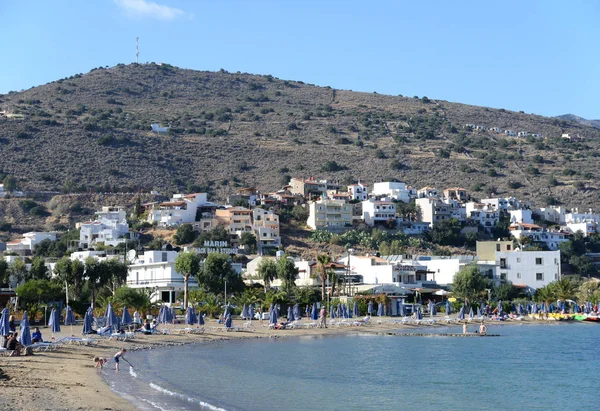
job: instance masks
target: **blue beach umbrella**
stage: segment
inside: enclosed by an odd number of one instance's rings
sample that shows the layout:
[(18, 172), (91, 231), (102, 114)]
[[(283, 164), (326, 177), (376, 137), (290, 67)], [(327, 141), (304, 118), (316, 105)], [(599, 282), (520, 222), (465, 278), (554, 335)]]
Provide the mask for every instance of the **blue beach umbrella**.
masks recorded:
[(458, 319), (460, 320), (464, 320), (465, 315), (464, 311), (465, 311), (464, 305), (463, 305), (460, 310), (458, 314)]
[(294, 321), (293, 312), (292, 306), (288, 306), (287, 315), (287, 320), (290, 321)]
[(18, 338), (19, 342), (24, 346), (28, 346), (32, 344), (31, 339), (30, 326), (27, 314), (27, 311), (24, 311), (22, 319), (20, 323), (20, 334)]
[(296, 303), (293, 308), (294, 319), (299, 320), (301, 319), (299, 305)]
[(445, 304), (445, 309), (447, 317), (448, 316), (451, 314), (451, 305), (449, 301), (447, 300)]
[(124, 325), (129, 325), (133, 323), (133, 320), (126, 306), (124, 306), (121, 318), (121, 323)]
[(277, 324), (277, 319), (278, 319), (276, 310), (271, 310), (269, 320), (269, 324)]
[(404, 305), (402, 301), (399, 301), (399, 307), (398, 312), (400, 316), (405, 317), (406, 315), (406, 313)]
[(353, 312), (355, 317), (359, 317), (360, 315), (358, 303), (359, 302), (355, 301), (354, 302)]
[(92, 325), (93, 321), (93, 317), (89, 309), (85, 314), (84, 317), (82, 334), (90, 334), (93, 332)]
[(68, 306), (66, 308), (65, 316), (64, 325), (72, 325), (76, 324), (75, 318), (71, 308), (72, 307)]
[[(312, 307), (311, 318), (313, 320), (317, 320), (318, 318), (318, 314), (317, 305), (315, 304), (314, 303)], [(276, 315), (277, 317), (277, 312)]]
[(379, 303), (378, 302), (377, 316), (381, 317), (382, 316), (384, 315), (384, 309), (383, 304)]
[(254, 304), (250, 304), (249, 309), (249, 318), (250, 320), (254, 319), (255, 313)]
[(580, 311), (580, 309), (578, 303), (575, 303), (574, 306), (574, 313), (579, 313)]
[(309, 305), (307, 305), (305, 311), (307, 317), (310, 317), (311, 310), (311, 306)]
[(225, 321), (225, 327), (227, 328), (231, 328), (232, 326), (232, 318), (230, 314), (228, 314)]
[(8, 336), (10, 332), (9, 317), (9, 312), (8, 308), (4, 308), (1, 313), (0, 320), (0, 335), (4, 336)]
[(502, 300), (499, 300), (498, 303), (498, 307), (497, 305), (498, 310), (498, 314), (499, 316), (503, 314), (503, 311)]
[(553, 313), (555, 309), (553, 304), (551, 304), (553, 303), (549, 304), (548, 308), (548, 312), (551, 313)]
[(342, 304), (340, 303), (338, 303), (337, 310), (337, 317), (339, 318), (343, 318), (343, 311)]
[(484, 302), (482, 302), (481, 305), (481, 312), (484, 313), (486, 309), (486, 306)]
[(110, 302), (109, 303), (106, 312), (106, 318), (107, 320), (106, 325), (110, 327), (110, 333), (114, 332), (114, 328), (112, 327), (118, 327), (118, 319), (116, 315)]
[(533, 303), (532, 306), (532, 314), (537, 314), (538, 312), (538, 305), (537, 303)]
[(200, 311), (197, 315), (197, 319), (198, 325), (203, 325), (205, 324), (204, 317), (203, 313), (201, 312)]
[(243, 307), (241, 315), (242, 319), (247, 319), (249, 316), (247, 304), (244, 304)]
[(422, 312), (420, 306), (417, 310), (417, 320), (422, 320)]
[(173, 306), (171, 306), (169, 312), (170, 310), (170, 321), (171, 323), (175, 323), (176, 317), (175, 307)]
[(371, 301), (369, 301), (368, 306), (367, 313), (368, 311), (369, 316), (372, 315), (373, 309), (373, 302)]
[(544, 313), (547, 311), (545, 302), (542, 302), (540, 309), (541, 312)]
[(330, 317), (331, 319), (335, 319), (336, 317), (335, 309), (333, 305), (331, 305), (330, 308)]
[(188, 306), (186, 310), (185, 320), (185, 324), (189, 325), (193, 325), (195, 322), (193, 316), (193, 307), (189, 306)]
[(469, 315), (469, 319), (472, 320), (474, 318), (474, 314), (473, 309), (474, 308), (470, 307)]
[(480, 307), (478, 305), (477, 307), (477, 316), (480, 317), (482, 316)]
[(52, 308), (48, 325), (51, 329), (52, 334), (59, 332), (60, 332), (59, 316), (59, 312), (54, 308)]
[(347, 304), (346, 309), (348, 316), (348, 318), (352, 318), (353, 316), (353, 310), (350, 309), (349, 304), (348, 306)]
[(160, 324), (165, 324), (168, 322), (167, 311), (167, 307), (164, 305), (162, 305), (159, 310), (157, 321)]
[(269, 307), (269, 313), (273, 311), (274, 307), (274, 305), (272, 302)]

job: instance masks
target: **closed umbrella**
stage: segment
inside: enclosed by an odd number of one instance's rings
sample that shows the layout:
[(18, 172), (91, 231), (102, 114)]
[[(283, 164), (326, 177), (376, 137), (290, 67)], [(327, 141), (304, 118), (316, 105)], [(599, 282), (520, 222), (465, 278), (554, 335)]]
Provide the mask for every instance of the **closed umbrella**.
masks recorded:
[(342, 307), (343, 314), (345, 319), (349, 318), (349, 310), (346, 304), (343, 304)]
[(121, 319), (121, 323), (124, 325), (129, 325), (133, 323), (133, 320), (126, 306), (124, 306), (123, 309), (123, 311)]
[(93, 317), (90, 311), (89, 310), (85, 313), (84, 317), (82, 334), (90, 334), (93, 332), (92, 325), (93, 321)]
[(532, 314), (537, 314), (538, 312), (538, 305), (537, 303), (533, 303), (532, 306), (532, 310), (531, 308)]
[(65, 313), (65, 317), (64, 324), (67, 325), (71, 326), (71, 335), (73, 335), (73, 325), (76, 324), (75, 318), (73, 313), (71, 307), (67, 305)]
[(372, 315), (373, 309), (373, 302), (371, 301), (369, 301), (368, 306), (367, 313), (368, 311), (369, 316)]
[(162, 305), (159, 310), (158, 318), (157, 320), (159, 324), (165, 324), (168, 322), (168, 318), (167, 309), (166, 305)]
[(405, 317), (406, 315), (406, 311), (404, 305), (405, 304), (401, 301), (399, 301), (399, 308), (398, 312), (400, 316)]
[(470, 308), (469, 315), (469, 319), (472, 320), (473, 320), (474, 316), (473, 308), (471, 306)]
[(32, 344), (31, 339), (30, 326), (27, 314), (27, 311), (24, 311), (22, 319), (20, 323), (20, 334), (18, 339), (20, 343), (24, 346), (28, 346)]
[(290, 321), (294, 321), (293, 312), (292, 306), (288, 306), (287, 315), (287, 320)]
[(574, 305), (574, 313), (579, 313), (580, 311), (579, 306), (576, 302)]
[(347, 307), (348, 318), (352, 318), (353, 316), (353, 310), (350, 309), (349, 305), (345, 307)]
[(383, 304), (379, 303), (378, 302), (377, 316), (381, 317), (382, 316), (384, 315), (384, 311)]
[(170, 310), (170, 322), (174, 324), (176, 320), (175, 306), (171, 306), (169, 312)]
[(497, 305), (498, 310), (498, 314), (500, 317), (503, 313), (503, 311), (502, 300), (499, 300), (498, 303), (498, 307)]
[[(317, 305), (315, 304), (314, 303), (312, 307), (311, 318), (313, 320), (317, 320), (318, 318), (318, 314)], [(277, 313), (276, 314), (277, 316)]]
[(310, 318), (311, 310), (311, 306), (309, 305), (307, 305), (305, 311), (307, 318)]
[(482, 317), (482, 315), (481, 310), (479, 306), (477, 306), (477, 315), (478, 317)]
[(269, 320), (269, 324), (277, 324), (277, 319), (278, 319), (276, 310), (271, 310)]
[(10, 332), (9, 317), (10, 316), (8, 308), (4, 308), (1, 313), (0, 320), (0, 335), (4, 336), (8, 336)]
[(227, 328), (231, 328), (232, 326), (232, 318), (230, 314), (228, 314), (225, 321), (225, 327)]
[(254, 319), (255, 314), (254, 305), (255, 304), (250, 304), (249, 309), (249, 314), (248, 312), (249, 318), (250, 320)]
[(447, 300), (445, 304), (446, 315), (449, 316), (451, 313), (451, 305), (449, 301)]
[(203, 325), (205, 324), (203, 312), (199, 312), (197, 316), (198, 325)]
[(417, 310), (417, 320), (422, 320), (422, 312), (420, 306)]
[(330, 308), (330, 317), (331, 319), (335, 319), (336, 317), (335, 309), (333, 305), (331, 305)]
[(458, 319), (460, 320), (464, 320), (465, 315), (464, 310), (465, 312), (465, 308), (464, 305), (463, 305), (460, 310), (458, 314)]
[(548, 308), (548, 312), (551, 313), (555, 312), (554, 311), (554, 306), (551, 302), (551, 304), (549, 304)]
[(59, 312), (54, 308), (52, 308), (48, 325), (51, 329), (52, 334), (60, 332), (59, 316)]
[(196, 324), (195, 323), (193, 313), (193, 307), (189, 306), (188, 305), (186, 312), (185, 320), (185, 324), (190, 325)]
[(299, 320), (301, 319), (299, 306), (298, 303), (296, 303), (293, 308), (294, 319)]
[(337, 310), (337, 317), (339, 318), (343, 318), (343, 308), (341, 303), (338, 303)]
[(248, 308), (246, 304), (244, 304), (243, 307), (241, 315), (242, 319), (247, 319), (249, 317)]
[(110, 302), (109, 301), (108, 306), (106, 312), (106, 318), (107, 320), (106, 324), (109, 328), (111, 334), (112, 333), (116, 330), (112, 327), (118, 327), (119, 326), (117, 317)]
[(359, 317), (360, 315), (358, 303), (359, 302), (355, 301), (354, 302), (353, 312), (355, 317)]

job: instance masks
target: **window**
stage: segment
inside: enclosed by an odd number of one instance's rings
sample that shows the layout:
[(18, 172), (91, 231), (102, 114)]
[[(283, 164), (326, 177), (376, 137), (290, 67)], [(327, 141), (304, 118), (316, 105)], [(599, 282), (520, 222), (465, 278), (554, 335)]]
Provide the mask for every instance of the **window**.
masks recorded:
[(517, 278), (520, 279), (521, 277), (521, 273), (517, 273)]
[(501, 246), (500, 244), (496, 244), (496, 250), (497, 252), (501, 251)]
[(555, 280), (558, 280), (558, 273), (555, 273), (555, 277), (554, 275)]
[(535, 261), (536, 265), (542, 265), (542, 258), (536, 258)]
[(521, 258), (520, 257), (516, 259), (517, 263), (520, 263), (521, 262)]
[(505, 258), (501, 258), (500, 261), (500, 268), (506, 269), (507, 267), (506, 263), (506, 259)]
[(507, 251), (510, 251), (511, 250), (511, 246), (509, 243), (507, 246)]
[(165, 262), (167, 261), (167, 254), (166, 252), (162, 252), (162, 260), (160, 261)]
[(504, 281), (505, 280), (507, 279), (507, 274), (508, 273), (504, 272), (500, 274), (500, 279)]
[(543, 281), (543, 273), (536, 273), (536, 280), (539, 281)]

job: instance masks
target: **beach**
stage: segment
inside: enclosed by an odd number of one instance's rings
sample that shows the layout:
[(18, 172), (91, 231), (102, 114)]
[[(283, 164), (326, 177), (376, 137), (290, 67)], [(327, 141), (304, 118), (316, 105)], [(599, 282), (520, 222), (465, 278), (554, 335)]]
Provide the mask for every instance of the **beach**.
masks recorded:
[[(94, 356), (109, 358), (109, 362), (105, 366), (113, 372), (114, 364), (112, 357), (120, 348), (125, 347), (130, 351), (158, 349), (175, 345), (202, 343), (227, 340), (284, 338), (317, 335), (356, 334), (387, 334), (397, 330), (409, 332), (419, 326), (419, 332), (424, 332), (423, 327), (435, 328), (439, 325), (448, 325), (439, 320), (436, 324), (411, 325), (393, 322), (397, 318), (387, 317), (373, 317), (371, 324), (359, 326), (330, 326), (326, 329), (314, 328), (306, 328), (286, 330), (274, 330), (267, 327), (268, 322), (253, 321), (251, 329), (237, 332), (224, 330), (214, 319), (206, 323), (204, 334), (176, 333), (187, 326), (180, 324), (166, 326), (170, 334), (142, 335), (136, 332), (135, 337), (124, 342), (96, 337), (95, 344), (86, 346), (70, 344), (59, 345), (55, 351), (35, 352), (34, 356), (0, 357), (0, 409), (7, 410), (40, 409), (55, 410), (75, 410), (79, 409), (102, 410), (133, 410), (137, 409), (133, 404), (112, 391), (102, 378), (102, 374), (93, 361)], [(488, 332), (493, 332), (498, 326), (506, 324), (533, 324), (548, 323), (544, 321), (523, 319), (522, 321), (488, 322)], [(70, 327), (63, 327), (62, 332), (55, 335), (55, 340), (71, 335)], [(476, 331), (478, 321), (473, 321), (469, 331)], [(121, 372), (127, 372), (128, 364), (121, 362)], [(41, 329), (47, 339), (50, 330)], [(234, 325), (241, 326), (244, 321), (234, 321)], [(77, 335), (79, 327), (72, 333)], [(161, 325), (159, 329), (166, 328)]]

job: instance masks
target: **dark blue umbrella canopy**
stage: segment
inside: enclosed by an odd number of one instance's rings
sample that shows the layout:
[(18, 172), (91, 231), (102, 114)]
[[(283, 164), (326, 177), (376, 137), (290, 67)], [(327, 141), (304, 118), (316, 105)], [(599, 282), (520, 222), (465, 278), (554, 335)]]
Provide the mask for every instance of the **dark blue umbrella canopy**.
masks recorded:
[(273, 311), (274, 307), (274, 305), (272, 302), (269, 307), (269, 313)]
[(4, 308), (1, 313), (0, 322), (0, 335), (4, 336), (8, 336), (10, 332), (9, 317), (10, 316), (8, 308)]
[(287, 315), (287, 320), (290, 321), (294, 321), (293, 312), (292, 306), (288, 306)]
[(165, 324), (169, 322), (168, 319), (168, 309), (166, 305), (162, 305), (159, 311), (158, 318), (158, 320), (157, 320), (159, 324)]
[(553, 304), (551, 303), (548, 308), (548, 312), (551, 313), (553, 313), (555, 309)]
[(48, 325), (51, 329), (51, 333), (60, 332), (59, 313), (54, 307), (51, 312), (50, 317), (48, 324)]
[(194, 318), (193, 307), (189, 306), (187, 307), (185, 318), (185, 324), (190, 325), (192, 325), (196, 322)]
[(482, 316), (481, 310), (479, 306), (477, 308), (477, 316), (480, 317)]
[(278, 319), (276, 310), (271, 310), (269, 320), (269, 324), (277, 324), (277, 319)]
[(337, 317), (339, 318), (343, 318), (343, 311), (342, 304), (340, 303), (338, 303), (337, 310)]
[(244, 304), (243, 307), (241, 315), (242, 319), (246, 319), (249, 318), (249, 314), (247, 304)]
[(331, 319), (335, 319), (336, 318), (336, 314), (335, 309), (333, 305), (331, 305), (330, 308), (330, 317)]
[(464, 305), (463, 305), (460, 310), (458, 314), (458, 319), (460, 320), (464, 320), (465, 314), (465, 309)]
[(580, 311), (580, 309), (578, 303), (575, 303), (574, 306), (574, 313), (579, 313)]
[(228, 314), (226, 318), (225, 325), (226, 328), (231, 328), (232, 326), (232, 318), (230, 314)]
[(351, 310), (349, 306), (346, 306), (346, 310), (348, 315), (348, 318), (352, 318), (353, 316), (353, 310)]
[(203, 316), (202, 312), (199, 312), (197, 316), (198, 325), (203, 325), (205, 324), (204, 319), (204, 314)]
[(129, 325), (133, 323), (133, 320), (126, 306), (124, 306), (123, 309), (123, 311), (121, 319), (121, 323), (124, 325)]
[(28, 346), (31, 345), (31, 337), (30, 326), (28, 318), (27, 311), (24, 311), (22, 319), (20, 323), (20, 334), (18, 338), (19, 342), (24, 346)]
[(174, 323), (176, 319), (175, 307), (173, 305), (169, 310), (169, 322)]
[(314, 303), (312, 307), (311, 318), (313, 320), (317, 320), (318, 318), (318, 311), (316, 303), (315, 305)]
[(76, 321), (72, 310), (70, 306), (67, 306), (66, 309), (65, 316), (64, 325), (72, 325), (76, 324)]
[(254, 304), (250, 304), (249, 308), (249, 312), (248, 315), (250, 319), (254, 319), (255, 313)]
[(92, 325), (93, 321), (93, 317), (90, 310), (89, 310), (85, 313), (84, 317), (82, 334), (90, 334), (93, 332)]
[(470, 319), (473, 319), (474, 318), (474, 314), (473, 309), (474, 308), (470, 307), (469, 316)]
[(373, 302), (371, 301), (369, 301), (367, 311), (369, 315), (371, 315), (373, 311)]
[(446, 315), (448, 315), (448, 317), (451, 313), (451, 306), (449, 301), (447, 300), (445, 304)]
[(299, 305), (296, 303), (293, 308), (293, 312), (295, 319), (300, 320), (301, 316), (300, 317), (300, 312)]
[(378, 302), (377, 316), (381, 316), (380, 317), (384, 315), (384, 309), (383, 304), (379, 303)]
[(537, 314), (538, 312), (538, 305), (537, 303), (533, 303), (532, 306), (532, 312), (533, 314)]
[(114, 330), (114, 326), (118, 328), (119, 324), (118, 323), (118, 319), (114, 311), (111, 303), (109, 301), (108, 306), (106, 312), (106, 318), (107, 320), (106, 325), (110, 327), (110, 330), (111, 334)]
[(359, 317), (360, 315), (358, 303), (357, 301), (354, 301), (353, 313), (355, 317)]
[(420, 306), (417, 310), (417, 320), (422, 320), (422, 312)]

